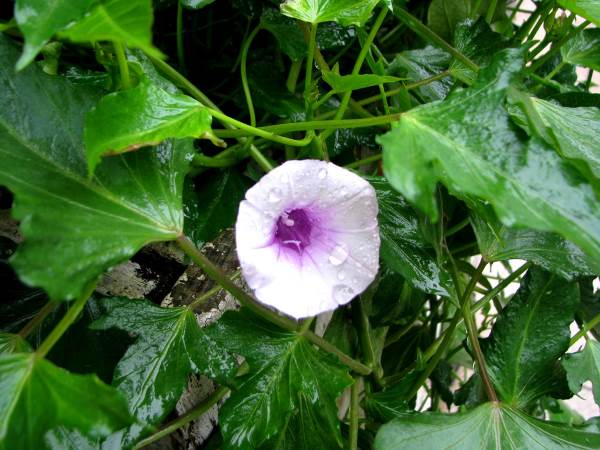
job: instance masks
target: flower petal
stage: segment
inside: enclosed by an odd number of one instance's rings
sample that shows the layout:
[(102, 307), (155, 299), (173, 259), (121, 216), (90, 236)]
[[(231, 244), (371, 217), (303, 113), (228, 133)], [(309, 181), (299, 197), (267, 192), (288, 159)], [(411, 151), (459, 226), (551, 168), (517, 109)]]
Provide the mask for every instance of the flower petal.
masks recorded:
[[(359, 294), (372, 282), (378, 270), (378, 258), (380, 241), (377, 220), (377, 203), (374, 189), (369, 183), (354, 173), (327, 162), (311, 160), (288, 161), (267, 174), (246, 193), (246, 199), (240, 205), (236, 227), (237, 251), (244, 277), (258, 300), (296, 318), (312, 316), (346, 303)], [(277, 242), (276, 233), (279, 217), (287, 217), (289, 211), (303, 209), (311, 218), (313, 226), (308, 246), (296, 249)]]

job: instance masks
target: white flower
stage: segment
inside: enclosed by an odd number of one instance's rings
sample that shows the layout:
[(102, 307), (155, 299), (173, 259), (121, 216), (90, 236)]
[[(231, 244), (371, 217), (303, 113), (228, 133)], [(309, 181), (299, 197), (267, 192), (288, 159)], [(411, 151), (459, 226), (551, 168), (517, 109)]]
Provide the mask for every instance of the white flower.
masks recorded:
[(378, 272), (380, 239), (377, 219), (378, 207), (374, 189), (368, 182), (352, 172), (330, 163), (314, 160), (287, 161), (268, 173), (246, 193), (246, 199), (241, 202), (236, 225), (236, 244), (243, 275), (258, 300), (296, 318), (312, 316), (344, 304), (365, 290)]

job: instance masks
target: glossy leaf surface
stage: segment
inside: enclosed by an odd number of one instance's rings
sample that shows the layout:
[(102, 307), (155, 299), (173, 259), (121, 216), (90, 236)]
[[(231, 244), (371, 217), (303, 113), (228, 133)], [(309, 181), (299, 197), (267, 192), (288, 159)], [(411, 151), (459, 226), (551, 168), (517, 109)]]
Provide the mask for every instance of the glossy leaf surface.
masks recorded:
[(281, 10), (284, 15), (306, 22), (314, 24), (331, 21), (339, 23), (343, 25), (363, 25), (369, 17), (379, 0), (288, 0), (281, 4)]
[(418, 449), (422, 450), (455, 449), (473, 449), (492, 450), (517, 449), (540, 450), (574, 448), (595, 448), (600, 446), (600, 435), (579, 430), (569, 427), (532, 418), (504, 404), (486, 403), (463, 414), (426, 413), (409, 415), (395, 420), (383, 426), (378, 433), (375, 442), (375, 450)]
[(128, 401), (130, 410), (139, 420), (148, 423), (158, 423), (172, 410), (186, 387), (189, 373), (201, 373), (220, 380), (226, 380), (234, 375), (237, 367), (236, 361), (229, 355), (221, 350), (203, 331), (199, 326), (194, 313), (187, 307), (162, 308), (144, 300), (132, 300), (125, 298), (109, 298), (102, 301), (106, 314), (91, 325), (93, 329), (117, 328), (136, 335), (137, 339), (129, 348), (116, 367), (112, 384), (122, 392)]
[(563, 60), (571, 64), (585, 66), (597, 71), (600, 70), (600, 29), (595, 28), (591, 29), (586, 29), (576, 35), (568, 41), (561, 48), (561, 53)]
[(562, 7), (568, 9), (573, 12), (596, 24), (596, 25), (600, 26), (600, 4), (595, 0), (558, 0), (558, 4)]
[(579, 352), (565, 355), (562, 364), (566, 371), (570, 389), (574, 393), (580, 392), (583, 383), (589, 379), (592, 383), (593, 393), (596, 404), (600, 405), (600, 344), (595, 340), (591, 339), (586, 342), (584, 350)]
[(570, 332), (569, 327), (579, 302), (579, 291), (576, 283), (565, 281), (557, 276), (535, 268), (529, 271), (516, 294), (502, 311), (492, 329), (491, 335), (483, 344), (484, 353), (490, 377), (499, 396), (506, 403), (516, 407), (524, 407), (538, 397), (548, 394), (570, 394), (565, 388), (564, 374), (558, 364), (558, 360), (569, 347)]
[(152, 34), (151, 30), (153, 21), (152, 0), (106, 0), (101, 2), (96, 2), (88, 14), (61, 32), (63, 36), (75, 42), (116, 41), (131, 48), (138, 48), (155, 57), (161, 57), (161, 52), (152, 45)]
[(88, 167), (91, 175), (103, 155), (114, 155), (135, 150), (143, 146), (156, 145), (168, 138), (209, 138), (217, 142), (211, 131), (211, 117), (206, 108), (196, 100), (186, 95), (169, 93), (153, 83), (145, 77), (135, 88), (110, 94), (102, 98), (99, 103), (86, 115), (84, 137)]
[[(342, 444), (335, 400), (352, 381), (347, 371), (329, 355), (317, 350), (302, 337), (294, 333), (284, 331), (247, 312), (226, 312), (224, 316), (207, 330), (211, 337), (229, 351), (243, 356), (250, 367), (250, 373), (243, 378), (239, 387), (226, 402), (220, 413), (220, 424), (226, 448), (259, 448), (267, 441), (283, 439), (289, 426), (306, 426), (307, 430), (297, 434), (296, 439), (308, 433), (311, 425), (317, 427), (314, 433), (322, 439), (319, 448), (339, 448)], [(309, 448), (306, 443), (297, 443), (294, 448)]]
[(53, 35), (73, 21), (80, 19), (92, 5), (93, 0), (56, 0), (51, 2), (46, 0), (16, 0), (14, 13), (17, 23), (25, 38), (25, 43), (22, 54), (16, 64), (17, 69), (21, 70), (30, 63)]
[(12, 214), (20, 221), (25, 241), (12, 259), (12, 264), (26, 283), (43, 287), (53, 299), (71, 299), (81, 294), (84, 287), (107, 269), (128, 258), (148, 242), (175, 239), (183, 230), (183, 213), (181, 209), (181, 189), (192, 149), (188, 141), (166, 142), (157, 148), (112, 158), (101, 166), (93, 180), (88, 179), (82, 139), (83, 116), (99, 98), (87, 86), (76, 86), (61, 78), (48, 76), (34, 65), (15, 75), (12, 63), (18, 58), (18, 51), (0, 35), (0, 58), (10, 63), (0, 66), (0, 84), (3, 94), (0, 98), (0, 181), (14, 192), (17, 201)]
[(400, 274), (417, 288), (429, 293), (448, 296), (450, 289), (450, 276), (437, 264), (432, 247), (427, 243), (419, 229), (418, 218), (416, 211), (392, 188), (385, 178), (377, 178), (373, 177), (368, 180), (375, 187), (379, 205), (379, 223), (381, 239), (380, 255), (388, 266)]
[(0, 355), (0, 450), (36, 449), (45, 448), (44, 433), (58, 426), (76, 427), (79, 431), (92, 438), (101, 438), (131, 423), (133, 419), (128, 415), (126, 403), (117, 390), (104, 384), (94, 375), (78, 375), (72, 374), (31, 353), (18, 353), (9, 355)]
[(378, 138), (384, 149), (384, 172), (393, 186), (434, 220), (438, 220), (438, 211), (434, 195), (437, 181), (441, 181), (456, 195), (463, 198), (478, 197), (490, 203), (503, 223), (509, 226), (520, 225), (544, 231), (554, 231), (575, 243), (590, 256), (600, 263), (600, 205), (591, 186), (551, 148), (538, 139), (522, 140), (515, 130), (503, 105), (508, 87), (522, 64), (517, 50), (508, 50), (500, 53), (495, 62), (481, 71), (477, 82), (470, 88), (454, 92), (445, 101), (421, 106), (403, 115), (392, 131)]
[[(581, 161), (588, 165), (594, 175), (600, 179), (600, 150), (597, 144), (597, 137), (600, 132), (600, 109), (593, 107), (584, 107), (570, 108), (562, 106), (556, 103), (532, 97), (532, 103), (543, 123), (550, 131), (558, 144), (560, 153), (568, 158)], [(525, 119), (522, 113), (518, 109), (515, 113), (519, 123), (528, 129)], [(554, 142), (547, 142), (553, 145)]]
[(590, 275), (600, 270), (597, 264), (576, 246), (555, 233), (543, 232), (528, 229), (507, 227), (499, 222), (493, 213), (482, 216), (472, 212), (471, 221), (481, 253), (487, 261), (506, 261), (512, 259), (521, 259), (531, 261), (549, 271), (569, 280), (584, 275)]

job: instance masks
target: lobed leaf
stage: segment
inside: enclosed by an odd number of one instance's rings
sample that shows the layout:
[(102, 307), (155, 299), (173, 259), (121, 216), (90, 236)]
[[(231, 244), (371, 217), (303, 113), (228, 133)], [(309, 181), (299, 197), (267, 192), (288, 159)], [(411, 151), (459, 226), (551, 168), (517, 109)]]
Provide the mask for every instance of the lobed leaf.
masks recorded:
[(186, 387), (189, 373), (201, 373), (221, 381), (229, 380), (235, 373), (237, 366), (235, 359), (222, 350), (200, 327), (193, 311), (186, 307), (161, 308), (145, 300), (132, 300), (125, 298), (107, 298), (101, 302), (107, 313), (90, 326), (94, 329), (99, 330), (117, 328), (136, 335), (137, 339), (129, 348), (116, 367), (112, 384), (123, 393), (129, 404), (130, 411), (142, 422), (154, 424), (159, 423), (174, 407)]
[(595, 28), (591, 29), (585, 29), (578, 33), (566, 42), (560, 49), (561, 55), (564, 61), (570, 64), (585, 66), (597, 71), (600, 70), (600, 29)]
[(183, 213), (181, 209), (181, 193), (183, 181), (193, 149), (190, 141), (165, 142), (156, 148), (111, 158), (101, 166), (93, 180), (88, 179), (82, 139), (83, 116), (99, 98), (92, 87), (72, 84), (61, 77), (45, 75), (38, 67), (32, 66), (17, 74), (11, 68), (19, 53), (5, 37), (0, 36), (0, 59), (8, 63), (0, 66), (0, 84), (3, 94), (0, 98), (0, 183), (8, 187), (15, 194), (14, 217), (21, 221), (21, 231), (25, 240), (10, 261), (23, 281), (29, 284), (43, 287), (52, 299), (71, 299), (80, 295), (87, 284), (96, 279), (107, 269), (130, 257), (143, 246), (153, 241), (172, 240), (181, 234), (183, 227)]
[(569, 327), (579, 302), (579, 291), (576, 282), (567, 282), (540, 269), (534, 268), (529, 271), (517, 292), (506, 307), (502, 310), (492, 329), (490, 337), (482, 343), (489, 375), (501, 400), (512, 406), (521, 408), (543, 395), (571, 395), (566, 386), (564, 373), (558, 365), (558, 360), (569, 347), (570, 333)]
[(576, 14), (577, 14), (594, 23), (598, 26), (600, 26), (600, 4), (595, 0), (558, 0), (558, 4), (562, 7), (571, 11)]
[(600, 405), (600, 343), (591, 339), (586, 341), (584, 350), (576, 353), (566, 354), (562, 362), (563, 366), (566, 370), (569, 386), (572, 392), (576, 394), (580, 392), (584, 382), (588, 380), (592, 381), (593, 393), (596, 404)]
[(313, 24), (332, 21), (345, 25), (352, 25), (363, 26), (380, 0), (286, 0), (281, 6), (281, 10), (284, 15), (306, 22)]
[(44, 436), (47, 431), (60, 426), (77, 428), (82, 434), (92, 438), (102, 438), (119, 429), (132, 423), (132, 419), (128, 412), (126, 403), (116, 389), (104, 384), (94, 375), (77, 375), (55, 366), (48, 361), (32, 353), (0, 354), (0, 450), (36, 449), (45, 448)]
[(571, 448), (595, 448), (600, 446), (600, 435), (559, 424), (537, 420), (504, 404), (486, 403), (465, 413), (452, 414), (432, 413), (406, 414), (404, 418), (397, 419), (382, 426), (376, 436), (375, 450), (418, 449), (422, 450), (455, 449), (476, 449), (489, 450), (514, 449), (543, 450)]
[[(352, 379), (341, 365), (331, 357), (318, 351), (299, 334), (284, 331), (243, 310), (239, 312), (226, 312), (221, 319), (206, 330), (211, 337), (229, 351), (243, 356), (250, 367), (250, 373), (243, 378), (238, 389), (233, 392), (220, 411), (220, 424), (225, 443), (224, 448), (261, 448), (266, 443), (294, 439), (297, 443), (291, 448), (307, 448), (326, 449), (339, 448), (342, 444), (335, 401), (344, 389), (352, 383)], [(303, 427), (302, 432), (298, 432), (297, 426)]]
[(105, 96), (87, 113), (85, 121), (84, 138), (89, 174), (93, 173), (102, 156), (107, 155), (115, 155), (135, 150), (141, 147), (158, 144), (169, 138), (206, 138), (218, 144), (218, 139), (212, 134), (211, 127), (212, 117), (203, 105), (191, 97), (181, 94), (168, 92), (144, 77), (136, 87), (123, 91), (111, 93)]
[(519, 50), (504, 50), (491, 65), (481, 71), (478, 80), (471, 88), (454, 92), (444, 101), (420, 106), (405, 114), (391, 131), (378, 138), (383, 147), (384, 172), (392, 185), (433, 219), (439, 219), (434, 194), (438, 180), (444, 183), (452, 193), (464, 199), (477, 197), (491, 203), (503, 224), (510, 226), (523, 226), (543, 231), (556, 232), (575, 243), (600, 265), (600, 205), (592, 187), (568, 164), (545, 143), (535, 138), (525, 140), (516, 132), (504, 107), (507, 90), (522, 66)]

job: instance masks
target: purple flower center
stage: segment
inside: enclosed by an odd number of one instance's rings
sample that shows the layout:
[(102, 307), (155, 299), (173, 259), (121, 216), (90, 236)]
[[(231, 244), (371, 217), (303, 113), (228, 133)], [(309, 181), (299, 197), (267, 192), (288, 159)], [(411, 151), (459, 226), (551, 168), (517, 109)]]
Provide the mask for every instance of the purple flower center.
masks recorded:
[(310, 245), (311, 241), (311, 233), (313, 228), (313, 224), (309, 214), (303, 209), (286, 210), (279, 218), (276, 225), (275, 238), (275, 242), (282, 247), (288, 248), (293, 250), (300, 255), (306, 247)]

